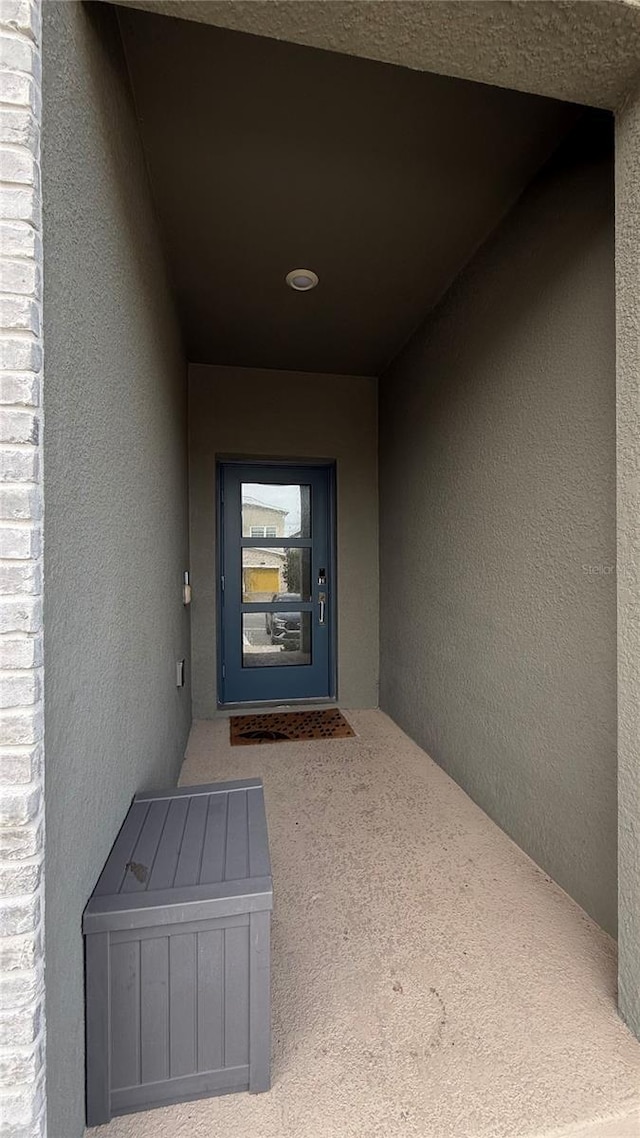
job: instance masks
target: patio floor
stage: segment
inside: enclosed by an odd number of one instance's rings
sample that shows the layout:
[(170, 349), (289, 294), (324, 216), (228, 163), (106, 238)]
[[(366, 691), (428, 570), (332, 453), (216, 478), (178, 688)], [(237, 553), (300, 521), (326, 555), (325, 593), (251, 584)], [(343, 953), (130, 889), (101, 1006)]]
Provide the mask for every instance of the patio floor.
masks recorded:
[(640, 1133), (640, 1048), (615, 1013), (616, 963), (614, 943), (385, 715), (376, 711), (346, 712), (357, 738), (230, 748), (228, 719), (195, 723), (181, 777), (183, 785), (260, 775), (265, 783), (276, 901), (273, 926), (273, 1089), (267, 1094), (225, 1096), (123, 1117), (91, 1133), (96, 1138), (418, 1138), (560, 1138), (636, 1138)]

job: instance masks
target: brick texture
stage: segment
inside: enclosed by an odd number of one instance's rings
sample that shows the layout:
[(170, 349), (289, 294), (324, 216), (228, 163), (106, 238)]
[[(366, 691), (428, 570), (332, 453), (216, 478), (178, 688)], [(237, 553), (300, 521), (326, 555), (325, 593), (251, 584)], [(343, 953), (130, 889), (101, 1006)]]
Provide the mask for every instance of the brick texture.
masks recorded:
[(0, 1138), (43, 1138), (46, 1132), (44, 1059), (43, 830), (42, 521), (43, 508), (41, 479), (42, 263), (40, 178), (41, 54), (41, 0), (0, 0)]

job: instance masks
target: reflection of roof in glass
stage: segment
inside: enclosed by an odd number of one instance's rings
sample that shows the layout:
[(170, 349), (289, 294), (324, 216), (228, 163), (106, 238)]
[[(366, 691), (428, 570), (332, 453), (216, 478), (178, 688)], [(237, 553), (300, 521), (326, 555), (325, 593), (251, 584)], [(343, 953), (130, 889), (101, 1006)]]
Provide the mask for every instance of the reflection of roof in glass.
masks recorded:
[(254, 547), (244, 550), (245, 558), (245, 565), (246, 563), (246, 555), (253, 553), (262, 555), (266, 553), (280, 560), (284, 560), (286, 556), (285, 551), (281, 549), (268, 547)]
[(290, 512), (286, 509), (277, 507), (271, 504), (265, 503), (249, 496), (243, 496), (242, 501), (243, 506), (248, 505), (255, 506), (271, 511), (284, 516)]

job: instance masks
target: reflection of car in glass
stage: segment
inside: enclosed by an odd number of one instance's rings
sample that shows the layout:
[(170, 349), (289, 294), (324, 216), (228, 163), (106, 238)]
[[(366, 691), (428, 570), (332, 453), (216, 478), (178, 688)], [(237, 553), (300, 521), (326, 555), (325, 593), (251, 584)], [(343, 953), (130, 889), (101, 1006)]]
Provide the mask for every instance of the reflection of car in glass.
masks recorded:
[[(273, 645), (279, 644), (286, 650), (297, 650), (300, 646), (300, 612), (275, 612), (265, 614), (266, 630)], [(273, 595), (271, 599), (273, 603), (300, 602), (300, 593), (278, 593)]]

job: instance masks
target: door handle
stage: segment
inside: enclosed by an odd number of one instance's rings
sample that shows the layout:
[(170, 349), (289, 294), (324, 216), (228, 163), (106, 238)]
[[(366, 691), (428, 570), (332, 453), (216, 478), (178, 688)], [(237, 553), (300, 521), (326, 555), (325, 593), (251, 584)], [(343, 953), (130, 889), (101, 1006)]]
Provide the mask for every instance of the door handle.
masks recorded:
[(319, 613), (319, 617), (318, 621), (321, 626), (325, 623), (326, 599), (326, 593), (320, 593), (318, 597)]

